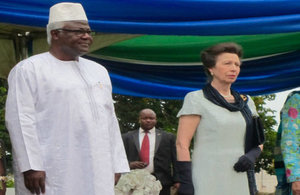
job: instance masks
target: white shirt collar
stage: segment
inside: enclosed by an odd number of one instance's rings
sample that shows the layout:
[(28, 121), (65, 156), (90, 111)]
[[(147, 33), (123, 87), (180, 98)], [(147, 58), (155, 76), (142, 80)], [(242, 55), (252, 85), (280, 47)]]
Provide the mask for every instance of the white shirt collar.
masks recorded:
[[(150, 134), (151, 134), (155, 133), (155, 129), (157, 128), (154, 127), (147, 132)], [(146, 133), (145, 132), (140, 126), (139, 131), (139, 133), (142, 134)]]

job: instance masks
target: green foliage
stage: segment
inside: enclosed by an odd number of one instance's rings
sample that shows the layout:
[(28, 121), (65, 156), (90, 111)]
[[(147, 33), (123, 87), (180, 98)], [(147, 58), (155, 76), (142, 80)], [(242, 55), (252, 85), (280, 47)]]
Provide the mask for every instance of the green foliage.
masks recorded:
[(271, 101), (275, 99), (275, 95), (271, 95), (259, 96), (253, 97), (254, 101), (259, 115), (264, 123), (266, 142), (265, 140), (263, 151), (256, 164), (255, 168), (256, 172), (258, 172), (262, 169), (266, 170), (269, 174), (275, 174), (274, 165), (274, 155), (273, 151), (275, 146), (276, 138), (276, 132), (274, 129), (274, 127), (277, 123), (275, 119), (274, 113), (275, 111), (271, 109), (267, 108), (265, 108), (266, 102), (266, 100)]
[(14, 186), (14, 178), (12, 174), (8, 174), (7, 176), (6, 187), (9, 188), (13, 188)]
[(6, 128), (5, 123), (5, 105), (7, 94), (7, 90), (8, 86), (7, 81), (6, 79), (0, 79), (0, 139), (4, 141), (6, 149), (6, 165), (8, 172), (12, 172), (12, 159), (11, 150), (12, 150), (10, 141), (9, 134)]
[(6, 182), (6, 187), (9, 188), (14, 188), (14, 180), (10, 180)]

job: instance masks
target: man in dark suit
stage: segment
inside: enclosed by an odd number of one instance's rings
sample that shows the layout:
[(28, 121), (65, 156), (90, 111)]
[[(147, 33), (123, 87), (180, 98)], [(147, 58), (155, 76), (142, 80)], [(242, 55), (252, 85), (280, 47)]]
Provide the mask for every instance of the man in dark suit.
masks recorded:
[(148, 171), (156, 177), (161, 183), (163, 188), (160, 193), (160, 195), (170, 195), (170, 188), (172, 185), (176, 188), (179, 187), (177, 171), (175, 164), (176, 160), (176, 148), (175, 143), (176, 139), (175, 135), (172, 134), (159, 129), (155, 128), (156, 122), (156, 115), (154, 111), (150, 109), (144, 109), (140, 111), (139, 118), (140, 128), (137, 130), (128, 132), (122, 135), (123, 140), (126, 152), (130, 167), (130, 169), (144, 169)]

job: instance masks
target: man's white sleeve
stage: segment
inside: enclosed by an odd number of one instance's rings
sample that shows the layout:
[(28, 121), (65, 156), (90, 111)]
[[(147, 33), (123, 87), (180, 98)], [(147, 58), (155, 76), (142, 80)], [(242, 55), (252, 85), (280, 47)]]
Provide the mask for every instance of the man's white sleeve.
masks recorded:
[(12, 69), (8, 79), (9, 87), (8, 94), (6, 104), (6, 114), (5, 118), (7, 127), (9, 132), (12, 144), (14, 155), (14, 159), (17, 163), (19, 169), (22, 172), (32, 169), (33, 170), (43, 170), (43, 163), (40, 150), (40, 146), (37, 134), (36, 127), (36, 112), (35, 105), (36, 83), (35, 76), (33, 72), (29, 70), (25, 70), (23, 66), (19, 65)]
[(114, 147), (113, 152), (114, 163), (114, 167), (115, 173), (119, 173), (130, 172), (129, 166), (125, 150), (119, 127), (117, 119), (115, 115), (115, 113), (112, 117), (112, 127), (111, 131), (113, 132), (112, 136), (113, 142), (114, 143), (112, 147)]

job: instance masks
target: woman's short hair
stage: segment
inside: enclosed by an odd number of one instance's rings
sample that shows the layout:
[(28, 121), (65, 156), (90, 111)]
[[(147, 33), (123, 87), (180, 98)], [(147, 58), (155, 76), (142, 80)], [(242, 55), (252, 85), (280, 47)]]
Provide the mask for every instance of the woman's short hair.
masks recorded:
[(201, 60), (203, 64), (205, 73), (207, 75), (208, 81), (209, 82), (213, 81), (212, 80), (212, 76), (209, 70), (209, 68), (213, 68), (216, 64), (216, 60), (219, 55), (223, 53), (231, 53), (235, 54), (240, 58), (242, 58), (243, 52), (242, 47), (239, 45), (235, 43), (231, 42), (228, 42), (224, 43), (220, 43), (212, 46), (206, 49), (201, 52)]

